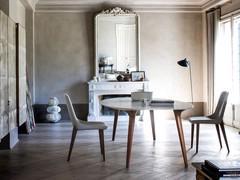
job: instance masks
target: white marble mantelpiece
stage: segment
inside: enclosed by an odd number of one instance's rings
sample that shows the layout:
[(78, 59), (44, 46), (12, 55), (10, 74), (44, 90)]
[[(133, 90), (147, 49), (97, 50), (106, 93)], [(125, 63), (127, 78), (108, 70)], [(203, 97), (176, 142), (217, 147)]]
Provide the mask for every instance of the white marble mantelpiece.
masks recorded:
[(101, 106), (100, 104), (101, 96), (106, 95), (114, 95), (121, 94), (119, 95), (131, 94), (131, 92), (142, 91), (147, 91), (148, 89), (148, 81), (139, 81), (135, 82), (129, 81), (125, 82), (113, 81), (100, 81), (98, 82), (94, 81), (90, 81), (88, 82), (89, 94), (89, 109), (88, 120), (95, 120), (99, 119), (100, 115)]

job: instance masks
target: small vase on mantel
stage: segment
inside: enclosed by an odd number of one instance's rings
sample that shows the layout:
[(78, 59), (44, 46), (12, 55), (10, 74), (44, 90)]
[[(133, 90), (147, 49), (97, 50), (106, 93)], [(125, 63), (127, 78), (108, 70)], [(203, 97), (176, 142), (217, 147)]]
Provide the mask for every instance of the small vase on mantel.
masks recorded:
[(59, 102), (57, 98), (55, 97), (50, 97), (48, 103), (47, 112), (48, 112), (46, 116), (47, 121), (51, 122), (55, 122), (54, 123), (59, 121), (61, 118), (61, 113), (60, 115), (61, 108), (58, 106)]

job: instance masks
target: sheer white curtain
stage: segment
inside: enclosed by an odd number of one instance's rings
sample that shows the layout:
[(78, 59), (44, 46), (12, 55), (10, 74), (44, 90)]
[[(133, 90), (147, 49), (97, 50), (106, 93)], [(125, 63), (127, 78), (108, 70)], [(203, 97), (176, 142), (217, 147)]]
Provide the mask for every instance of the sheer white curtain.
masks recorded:
[[(224, 19), (220, 23), (219, 40), (217, 48), (217, 55), (215, 63), (215, 67), (214, 90), (215, 97), (220, 94), (221, 91), (225, 90), (229, 91), (229, 96), (225, 114), (224, 122), (229, 125), (234, 126), (240, 127), (240, 68), (240, 15), (234, 15)], [(216, 102), (216, 97), (215, 100)]]

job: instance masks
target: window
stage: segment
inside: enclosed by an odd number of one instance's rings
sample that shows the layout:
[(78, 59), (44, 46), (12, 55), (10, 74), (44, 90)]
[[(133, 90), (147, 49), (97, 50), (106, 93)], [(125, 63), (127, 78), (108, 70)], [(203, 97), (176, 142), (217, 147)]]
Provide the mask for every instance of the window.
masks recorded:
[(215, 93), (214, 91), (215, 96), (215, 100), (218, 100), (219, 95), (221, 91), (226, 90), (230, 92), (229, 100), (230, 104), (240, 104), (240, 16), (235, 16), (221, 21), (220, 26), (219, 38), (218, 38), (216, 58), (215, 65), (215, 77), (214, 81)]
[(233, 19), (233, 49), (232, 47), (233, 59), (232, 65), (233, 73), (233, 91), (232, 91), (234, 99), (233, 98), (233, 103), (235, 104), (239, 104), (240, 102), (240, 16), (238, 16)]

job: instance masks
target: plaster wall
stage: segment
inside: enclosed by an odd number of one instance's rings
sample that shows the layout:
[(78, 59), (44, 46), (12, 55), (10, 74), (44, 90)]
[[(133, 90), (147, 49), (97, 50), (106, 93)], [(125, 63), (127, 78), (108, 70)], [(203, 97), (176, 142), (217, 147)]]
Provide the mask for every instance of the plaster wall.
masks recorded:
[[(46, 104), (50, 96), (56, 96), (60, 99), (60, 103), (64, 103), (63, 93), (70, 93), (75, 103), (88, 103), (88, 95), (87, 82), (92, 78), (94, 71), (94, 40), (93, 36), (94, 32), (93, 21), (94, 18), (93, 13), (36, 13), (35, 26), (35, 30), (36, 38), (35, 42), (36, 48), (35, 78), (36, 86), (36, 104)], [(194, 102), (203, 101), (202, 66), (202, 13), (140, 13), (140, 33), (141, 69), (146, 71), (146, 75), (150, 81), (150, 87), (154, 92), (154, 96), (183, 100), (184, 101), (191, 101), (190, 90), (189, 73), (188, 69), (178, 66), (177, 61), (186, 57), (191, 61), (192, 65), (194, 94)]]
[(60, 103), (65, 103), (64, 98), (64, 93), (70, 93), (74, 103), (88, 103), (88, 90), (87, 81), (92, 78), (94, 71), (94, 62), (93, 25), (93, 14), (89, 13), (35, 13), (35, 46), (36, 50), (35, 65), (35, 104), (47, 104), (49, 97), (54, 96), (58, 97), (60, 99)]
[(13, 19), (16, 23), (20, 23), (24, 28), (25, 26), (25, 20), (26, 18), (25, 9), (24, 5), (19, 1), (21, 0), (9, 0), (9, 17)]

